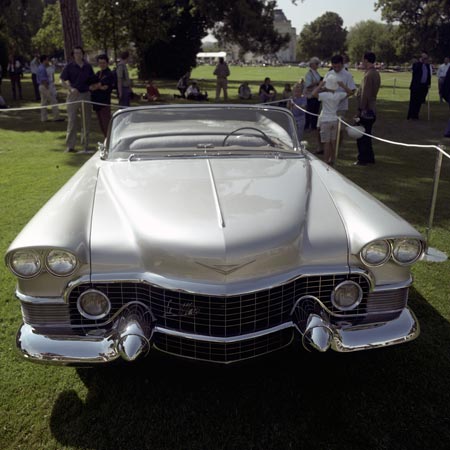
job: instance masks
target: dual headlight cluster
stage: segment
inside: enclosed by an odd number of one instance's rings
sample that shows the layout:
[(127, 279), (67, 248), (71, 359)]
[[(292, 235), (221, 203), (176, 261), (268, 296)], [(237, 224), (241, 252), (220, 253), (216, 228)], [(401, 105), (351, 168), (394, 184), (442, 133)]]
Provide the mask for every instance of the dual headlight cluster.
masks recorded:
[(8, 256), (8, 265), (14, 274), (21, 278), (32, 278), (41, 273), (44, 269), (56, 276), (68, 276), (74, 272), (78, 264), (77, 258), (70, 252), (60, 249), (53, 249), (41, 251), (33, 249), (21, 249), (15, 251)]
[(385, 264), (391, 257), (398, 265), (410, 265), (417, 261), (421, 256), (424, 249), (421, 241), (417, 239), (407, 238), (401, 238), (397, 239), (390, 239), (373, 241), (361, 249), (360, 256), (364, 263), (369, 266), (379, 266)]

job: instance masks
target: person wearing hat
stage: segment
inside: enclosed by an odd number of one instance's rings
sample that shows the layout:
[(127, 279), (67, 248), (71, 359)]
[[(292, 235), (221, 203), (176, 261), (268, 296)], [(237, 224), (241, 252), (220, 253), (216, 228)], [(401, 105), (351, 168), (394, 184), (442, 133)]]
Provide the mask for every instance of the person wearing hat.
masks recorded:
[[(336, 144), (338, 125), (338, 108), (342, 101), (353, 94), (353, 90), (348, 87), (334, 76), (329, 76), (324, 80), (320, 81), (314, 90), (312, 95), (320, 101), (322, 105), (322, 109), (318, 121), (318, 125), (320, 129), (320, 138), (324, 148), (324, 161), (333, 167), (336, 157)], [(344, 92), (339, 91), (341, 88)]]
[(307, 111), (312, 114), (306, 114), (305, 123), (305, 130), (308, 129), (314, 130), (317, 129), (317, 124), (319, 111), (320, 107), (320, 103), (318, 99), (312, 96), (312, 93), (316, 87), (320, 82), (322, 78), (317, 70), (319, 66), (320, 62), (319, 58), (314, 57), (309, 60), (309, 69), (305, 76), (304, 87), (305, 91), (304, 93), (307, 99)]

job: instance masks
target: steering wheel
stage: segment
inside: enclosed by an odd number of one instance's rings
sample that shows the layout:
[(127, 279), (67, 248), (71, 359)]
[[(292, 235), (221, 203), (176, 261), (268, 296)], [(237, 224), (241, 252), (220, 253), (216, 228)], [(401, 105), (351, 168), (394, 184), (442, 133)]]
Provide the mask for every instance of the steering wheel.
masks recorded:
[(271, 146), (275, 146), (274, 142), (272, 140), (266, 133), (261, 130), (257, 128), (251, 127), (241, 127), (227, 134), (222, 143), (222, 147), (224, 147), (228, 139), (235, 134), (243, 130), (250, 130), (258, 132), (261, 136), (264, 141)]

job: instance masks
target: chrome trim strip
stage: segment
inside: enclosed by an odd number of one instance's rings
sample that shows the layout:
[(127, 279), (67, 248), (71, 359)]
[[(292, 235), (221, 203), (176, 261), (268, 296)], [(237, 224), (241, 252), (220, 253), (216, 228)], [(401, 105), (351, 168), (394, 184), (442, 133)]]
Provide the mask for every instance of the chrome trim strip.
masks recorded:
[(407, 288), (411, 287), (413, 283), (413, 279), (412, 275), (410, 275), (408, 280), (405, 280), (405, 281), (392, 284), (376, 286), (372, 292), (374, 293), (378, 292), (391, 291)]
[[(167, 289), (177, 293), (204, 295), (212, 297), (230, 297), (238, 295), (251, 294), (283, 286), (299, 279), (314, 276), (321, 276), (360, 275), (365, 277), (368, 281), (371, 290), (374, 286), (374, 279), (372, 274), (361, 268), (344, 268), (343, 265), (341, 269), (331, 268), (327, 271), (317, 272), (307, 268), (299, 268), (302, 272), (293, 274), (287, 278), (276, 276), (272, 277), (272, 282), (257, 289), (249, 290), (236, 288), (234, 291), (232, 284), (227, 286), (231, 291), (227, 293), (219, 292), (214, 292), (214, 287), (221, 288), (223, 284), (213, 285), (211, 291), (211, 285), (206, 285), (201, 283), (183, 282), (176, 280), (177, 286), (171, 285), (170, 280), (161, 277), (146, 273), (142, 273), (130, 274), (121, 278), (120, 274), (113, 274), (109, 276), (102, 275), (97, 278), (95, 273), (91, 278), (84, 276), (79, 279), (69, 283), (64, 296), (64, 301), (67, 303), (71, 291), (76, 287), (84, 283), (137, 283), (148, 284), (156, 288)], [(186, 286), (189, 285), (198, 287), (196, 289), (180, 288), (181, 283)], [(248, 283), (240, 283), (236, 286), (244, 286)], [(253, 280), (252, 283), (257, 283), (261, 280)], [(156, 279), (152, 280), (153, 276)]]
[(210, 161), (209, 159), (206, 159), (206, 161), (208, 168), (211, 183), (214, 196), (214, 200), (219, 221), (219, 225), (221, 228), (225, 228), (225, 223), (221, 207), (216, 185), (214, 176)]
[(158, 332), (160, 333), (182, 338), (205, 342), (222, 343), (232, 343), (251, 339), (256, 338), (292, 327), (295, 325), (290, 321), (285, 323), (269, 329), (262, 330), (258, 332), (248, 334), (229, 337), (220, 337), (200, 335), (181, 332), (157, 326), (155, 327), (154, 332)]
[(23, 294), (16, 287), (15, 295), (21, 302), (33, 304), (33, 303), (42, 304), (66, 304), (64, 297), (35, 297)]

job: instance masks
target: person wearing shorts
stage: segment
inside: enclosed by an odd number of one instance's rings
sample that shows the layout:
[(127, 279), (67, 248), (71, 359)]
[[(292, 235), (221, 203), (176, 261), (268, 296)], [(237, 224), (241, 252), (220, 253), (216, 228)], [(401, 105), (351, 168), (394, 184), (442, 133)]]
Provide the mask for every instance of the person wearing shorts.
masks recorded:
[[(320, 140), (324, 147), (324, 161), (331, 166), (334, 165), (336, 158), (336, 145), (338, 125), (338, 108), (342, 100), (353, 94), (353, 91), (345, 85), (342, 81), (338, 81), (336, 77), (328, 76), (326, 80), (322, 80), (313, 91), (312, 96), (318, 98), (322, 105), (322, 109), (318, 121), (318, 125), (320, 129)], [(339, 92), (338, 88), (344, 89), (344, 92)]]

